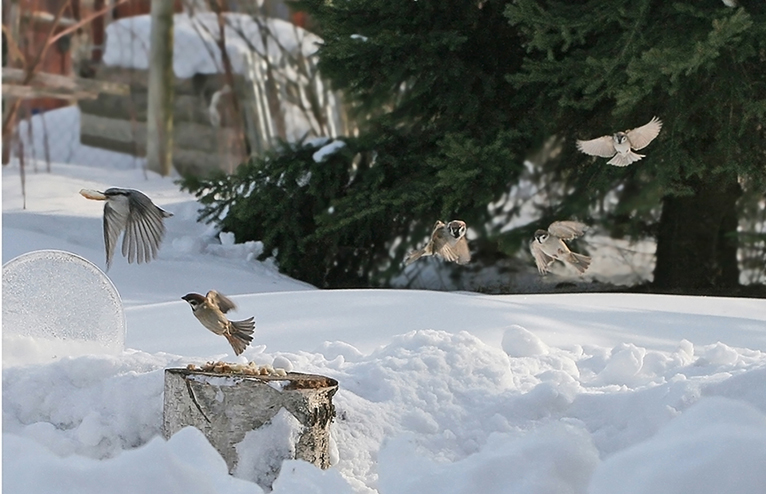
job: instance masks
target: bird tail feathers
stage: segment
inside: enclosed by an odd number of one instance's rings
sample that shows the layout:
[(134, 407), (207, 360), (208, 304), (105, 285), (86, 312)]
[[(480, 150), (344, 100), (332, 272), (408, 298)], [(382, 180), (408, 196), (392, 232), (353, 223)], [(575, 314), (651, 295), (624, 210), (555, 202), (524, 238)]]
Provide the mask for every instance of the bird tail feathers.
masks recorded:
[(606, 163), (616, 166), (623, 167), (627, 166), (642, 159), (645, 155), (638, 154), (630, 150), (628, 153), (624, 154), (617, 153), (613, 158)]
[(591, 263), (591, 257), (575, 253), (570, 253), (569, 262), (577, 269), (580, 274), (584, 273), (587, 270)]
[(230, 334), (224, 333), (225, 336), (232, 347), (236, 355), (240, 355), (245, 350), (252, 340), (255, 326), (253, 317), (240, 321), (231, 321), (232, 330)]

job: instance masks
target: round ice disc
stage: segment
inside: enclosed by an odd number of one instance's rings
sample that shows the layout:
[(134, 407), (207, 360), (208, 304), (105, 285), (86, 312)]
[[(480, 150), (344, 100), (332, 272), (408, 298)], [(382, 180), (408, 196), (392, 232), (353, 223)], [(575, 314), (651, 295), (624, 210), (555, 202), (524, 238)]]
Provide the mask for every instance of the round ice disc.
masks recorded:
[(88, 260), (69, 252), (54, 250), (41, 250), (24, 254), (9, 261), (2, 267), (2, 305), (3, 365), (12, 365), (50, 361), (59, 357), (107, 353), (115, 355), (123, 351), (126, 323), (120, 297), (114, 285), (102, 270)]

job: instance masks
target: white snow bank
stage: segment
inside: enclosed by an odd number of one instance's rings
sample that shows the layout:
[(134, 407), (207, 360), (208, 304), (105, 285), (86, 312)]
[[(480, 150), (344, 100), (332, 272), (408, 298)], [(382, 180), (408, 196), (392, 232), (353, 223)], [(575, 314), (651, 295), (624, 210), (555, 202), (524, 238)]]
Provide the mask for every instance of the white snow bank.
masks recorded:
[(434, 461), (417, 448), (416, 444), (405, 436), (386, 443), (379, 454), (380, 470), (379, 492), (383, 493), (456, 494), (509, 494), (585, 493), (592, 472), (598, 463), (598, 453), (587, 432), (580, 428), (563, 424), (554, 424), (526, 434), (492, 434), (481, 450), (467, 458), (451, 463)]
[(164, 366), (175, 362), (172, 358), (130, 351), (119, 357), (103, 355), (61, 359), (49, 364), (3, 368), (3, 430), (34, 439), (62, 457), (76, 454), (98, 459), (116, 456), (123, 450), (139, 446), (160, 433), (161, 421)]
[(271, 486), (279, 474), (283, 461), (295, 456), (295, 446), (303, 428), (302, 423), (283, 407), (270, 421), (258, 429), (247, 432), (242, 441), (235, 445), (239, 461), (233, 473), (234, 476), (254, 482), (262, 486)]
[(503, 332), (502, 346), (503, 350), (511, 357), (530, 357), (538, 355), (543, 355), (548, 353), (548, 347), (540, 338), (521, 326), (517, 325), (512, 325)]
[(654, 494), (660, 492), (664, 494), (717, 494), (725, 492), (762, 493), (766, 480), (766, 414), (744, 403), (721, 398), (706, 398), (672, 421), (649, 440), (608, 457), (595, 471), (590, 494)]
[(75, 455), (64, 457), (52, 456), (45, 447), (27, 439), (11, 434), (3, 434), (3, 491), (9, 493), (55, 492), (62, 494), (76, 494), (106, 492), (112, 494), (161, 493), (207, 494), (224, 491), (228, 494), (256, 494), (264, 492), (252, 483), (230, 476), (224, 461), (199, 430), (189, 427), (178, 432), (167, 442), (157, 437), (141, 447), (124, 453), (113, 459), (100, 461)]
[[(100, 168), (91, 170), (95, 176), (107, 175), (115, 170), (133, 170), (144, 179), (146, 175), (141, 171), (145, 165), (146, 159), (144, 158), (84, 145), (80, 143), (81, 114), (79, 106), (70, 106), (33, 115), (30, 119), (21, 120), (18, 125), (18, 135), (23, 143), (24, 154), (27, 161), (27, 173), (45, 170), (48, 163), (70, 163)], [(77, 174), (80, 179), (91, 178), (89, 174)], [(16, 157), (19, 149), (14, 145), (12, 152)]]
[[(401, 494), (439, 492), (500, 492), (502, 484), (513, 486), (513, 492), (586, 492), (591, 471), (599, 471), (597, 457), (607, 457), (606, 468), (616, 471), (609, 463), (622, 450), (649, 459), (642, 445), (656, 437), (665, 443), (663, 429), (703, 396), (725, 395), (766, 412), (766, 356), (758, 352), (728, 347), (738, 355), (734, 361), (712, 363), (720, 345), (695, 346), (683, 341), (673, 353), (644, 348), (642, 372), (630, 373), (624, 385), (604, 384), (599, 375), (613, 360), (620, 361), (624, 347), (587, 346), (567, 349), (548, 344), (548, 353), (511, 358), (497, 346), (488, 345), (470, 334), (425, 330), (394, 336), (390, 343), (368, 354), (340, 341), (315, 352), (268, 354), (262, 345), (251, 354), (259, 363), (287, 359), (300, 371), (320, 373), (339, 380), (341, 386), (334, 400), (338, 414), (331, 428), (337, 449), (335, 465), (327, 473), (288, 462), (275, 482), (275, 492), (291, 492), (286, 486), (314, 485), (315, 492), (396, 492)], [(74, 455), (104, 459), (103, 469), (132, 452), (145, 454), (161, 465), (168, 453), (157, 445), (140, 449), (160, 433), (163, 377), (162, 368), (204, 363), (206, 359), (128, 351), (121, 357), (81, 357), (38, 366), (5, 368), (3, 372), (3, 433), (39, 443), (44, 449), (19, 448), (19, 462), (36, 465), (78, 475), (81, 460), (68, 460)], [(680, 443), (675, 458), (716, 447), (721, 436), (701, 434), (693, 444)], [(667, 456), (663, 462), (649, 460), (647, 477), (672, 475), (678, 466)], [(711, 413), (699, 415), (694, 428), (717, 424), (718, 418)], [(260, 449), (243, 440), (242, 452), (255, 458)], [(100, 492), (95, 485), (85, 484), (80, 493)], [(266, 433), (289, 432), (290, 427), (276, 427)], [(252, 479), (252, 464), (240, 472)], [(734, 420), (755, 426), (757, 421), (743, 421), (733, 413)], [(154, 308), (157, 315), (165, 310), (162, 304)], [(502, 483), (490, 482), (492, 472)], [(325, 331), (315, 320), (315, 330)], [(30, 472), (13, 474), (26, 478)]]
[(283, 462), (280, 474), (273, 486), (272, 494), (349, 494), (360, 491), (352, 489), (342, 475), (336, 469), (322, 470), (307, 462), (299, 460), (288, 460)]

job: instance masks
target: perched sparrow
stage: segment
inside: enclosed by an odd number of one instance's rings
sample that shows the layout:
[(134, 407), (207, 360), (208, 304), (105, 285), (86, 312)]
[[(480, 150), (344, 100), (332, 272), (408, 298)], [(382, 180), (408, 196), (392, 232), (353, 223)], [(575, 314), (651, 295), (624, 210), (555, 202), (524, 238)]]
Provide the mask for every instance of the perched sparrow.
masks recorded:
[(466, 223), (460, 220), (453, 220), (446, 224), (441, 221), (437, 221), (434, 226), (430, 240), (424, 248), (412, 252), (407, 255), (404, 261), (406, 266), (424, 256), (438, 255), (448, 261), (460, 264), (465, 264), (469, 262), (471, 257), (466, 238)]
[(662, 123), (656, 116), (650, 122), (638, 128), (622, 132), (618, 132), (611, 136), (604, 136), (587, 141), (577, 140), (577, 148), (585, 154), (607, 158), (613, 158), (606, 163), (616, 166), (624, 167), (642, 159), (644, 155), (637, 154), (631, 150), (639, 150), (647, 146), (660, 132)]
[(537, 230), (530, 242), (530, 249), (536, 263), (539, 273), (543, 275), (548, 272), (548, 267), (557, 259), (572, 265), (582, 274), (589, 266), (591, 262), (591, 257), (571, 252), (565, 242), (580, 236), (584, 233), (586, 225), (573, 221), (558, 221), (551, 224), (547, 230)]
[(164, 218), (171, 217), (172, 214), (155, 205), (146, 195), (139, 191), (132, 189), (110, 188), (102, 192), (86, 189), (80, 190), (80, 194), (89, 199), (106, 201), (104, 206), (103, 223), (107, 271), (111, 264), (118, 237), (124, 231), (122, 246), (122, 255), (127, 258), (129, 263), (138, 262), (149, 262), (157, 256), (159, 246), (165, 233)]
[(191, 306), (193, 314), (205, 328), (218, 335), (223, 335), (228, 340), (236, 355), (240, 355), (252, 341), (255, 326), (253, 317), (240, 321), (230, 321), (225, 315), (229, 310), (236, 309), (235, 304), (228, 298), (212, 289), (205, 296), (195, 293), (190, 293), (182, 297)]

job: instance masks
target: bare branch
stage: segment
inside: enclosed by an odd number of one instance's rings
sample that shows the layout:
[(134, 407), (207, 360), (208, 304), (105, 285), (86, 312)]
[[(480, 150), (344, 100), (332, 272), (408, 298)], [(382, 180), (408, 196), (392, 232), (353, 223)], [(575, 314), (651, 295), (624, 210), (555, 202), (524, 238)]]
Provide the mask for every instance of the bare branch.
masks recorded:
[(80, 20), (63, 30), (50, 37), (46, 43), (46, 47), (56, 42), (60, 38), (73, 32), (97, 18), (107, 13), (121, 4), (129, 2), (131, 0), (117, 0), (117, 1), (109, 5), (98, 11), (94, 12), (88, 16)]

